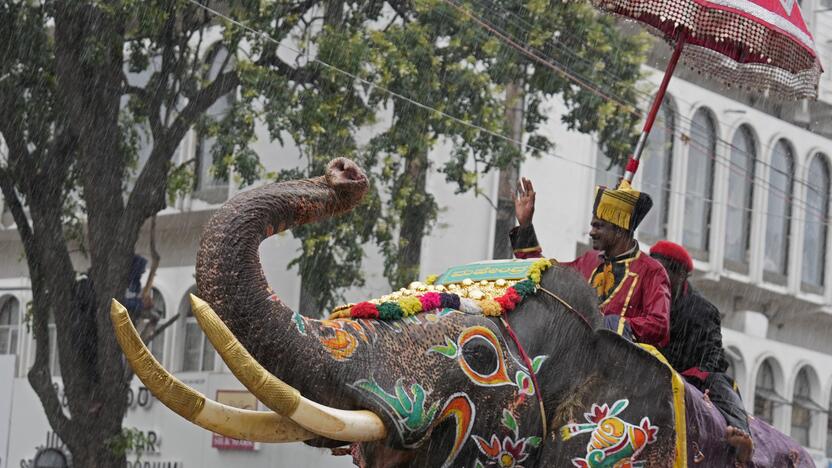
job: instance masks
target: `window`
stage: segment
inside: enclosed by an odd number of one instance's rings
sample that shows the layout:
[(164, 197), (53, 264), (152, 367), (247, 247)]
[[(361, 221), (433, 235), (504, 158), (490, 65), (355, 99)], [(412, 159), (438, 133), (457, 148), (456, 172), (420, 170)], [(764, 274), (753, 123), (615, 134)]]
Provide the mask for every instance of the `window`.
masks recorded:
[(735, 269), (740, 265), (744, 266), (746, 272), (749, 261), (750, 233), (753, 196), (753, 184), (755, 175), (756, 147), (753, 135), (749, 127), (743, 125), (736, 133), (732, 141), (729, 170), (728, 196), (727, 200), (726, 223), (725, 257), (728, 267)]
[[(194, 172), (196, 176), (194, 191), (194, 197), (210, 203), (221, 203), (228, 197), (228, 177), (216, 178), (212, 171), (214, 159), (212, 148), (217, 141), (214, 137), (202, 131), (197, 135), (195, 160), (196, 164)], [(210, 64), (207, 75), (207, 80), (213, 80), (220, 74), (228, 70), (233, 62), (233, 57), (229, 57), (229, 51), (224, 47), (220, 45), (210, 50), (205, 61)], [(217, 100), (214, 104), (209, 107), (206, 114), (211, 120), (218, 121), (226, 116), (234, 103), (235, 92), (231, 92)]]
[(812, 413), (809, 405), (811, 404), (811, 388), (808, 373), (804, 367), (798, 374), (795, 381), (794, 395), (792, 407), (791, 428), (791, 437), (805, 447), (809, 447), (809, 435), (811, 427), (811, 420)]
[(775, 389), (774, 372), (770, 362), (766, 360), (761, 365), (757, 375), (756, 382), (754, 408), (754, 415), (770, 424), (773, 424), (774, 408), (776, 392)]
[(826, 225), (828, 217), (830, 179), (829, 168), (824, 155), (818, 153), (812, 160), (809, 167), (806, 201), (805, 226), (805, 232), (803, 248), (802, 279), (804, 284), (820, 293), (820, 289), (824, 284), (825, 276), (826, 242), (827, 232)]
[(784, 140), (779, 140), (773, 149), (769, 179), (769, 186), (765, 243), (764, 268), (765, 272), (773, 274), (773, 278), (784, 284), (788, 269), (788, 257), (793, 179), (794, 157), (790, 145)]
[(691, 136), (687, 170), (687, 183), (685, 193), (685, 198), (683, 242), (695, 255), (699, 253), (700, 258), (708, 249), (710, 226), (710, 218), (712, 194), (714, 161), (716, 149), (716, 130), (714, 122), (707, 109), (700, 109), (694, 115), (691, 126)]
[(655, 206), (640, 225), (640, 232), (652, 238), (658, 239), (667, 237), (667, 226), (669, 210), (673, 146), (675, 127), (675, 116), (670, 99), (665, 99), (648, 139), (643, 155), (642, 172), (642, 187), (652, 198)]
[(595, 172), (595, 181), (596, 185), (610, 187), (616, 187), (620, 179), (623, 175), (623, 167), (619, 164), (614, 164), (604, 151), (600, 145), (597, 149), (597, 154)]
[(0, 298), (0, 354), (16, 354), (19, 336), (20, 324), (20, 309), (19, 302), (14, 296), (8, 296), (4, 298)]
[[(153, 306), (150, 312), (150, 318), (146, 320), (145, 326), (151, 327), (153, 331), (148, 330), (147, 338), (154, 333), (157, 328), (165, 323), (166, 309), (164, 298), (160, 292), (155, 288), (151, 288), (150, 294), (153, 302)], [(151, 340), (150, 348), (153, 355), (159, 362), (163, 362), (164, 352), (165, 331), (163, 331)]]
[(180, 306), (180, 316), (186, 317), (185, 322), (185, 333), (183, 362), (182, 371), (210, 371), (214, 370), (215, 352), (211, 344), (202, 331), (196, 319), (193, 315), (189, 299), (190, 294), (196, 294), (196, 288), (194, 285), (185, 296)]

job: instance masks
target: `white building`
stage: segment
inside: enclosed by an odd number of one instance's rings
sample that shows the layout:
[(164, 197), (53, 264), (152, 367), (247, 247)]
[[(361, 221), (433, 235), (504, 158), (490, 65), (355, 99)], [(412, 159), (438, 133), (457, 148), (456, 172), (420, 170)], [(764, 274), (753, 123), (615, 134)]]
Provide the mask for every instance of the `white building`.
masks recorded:
[[(696, 256), (696, 272), (693, 283), (718, 305), (723, 315), (724, 339), (747, 409), (805, 445), (820, 466), (832, 466), (832, 326), (832, 270), (829, 223), (832, 146), (832, 72), (823, 76), (819, 103), (777, 107), (763, 100), (750, 106), (745, 98), (732, 99), (683, 72), (670, 83), (669, 96), (634, 185), (652, 194), (656, 205), (638, 232), (644, 248), (662, 237), (685, 244)], [(153, 344), (154, 354), (181, 379), (213, 398), (220, 391), (242, 388), (212, 351), (187, 308), (186, 297), (194, 286), (195, 255), (201, 229), (215, 209), (236, 190), (226, 182), (213, 180), (208, 172), (210, 143), (192, 132), (180, 148), (181, 162), (195, 157), (201, 162), (197, 192), (162, 212), (157, 225), (162, 263), (154, 285), (159, 312), (169, 317), (178, 312), (181, 318)], [(55, 445), (39, 402), (24, 376), (34, 358), (34, 341), (25, 324), (25, 306), (31, 297), (20, 241), (7, 211), (2, 211), (0, 231), (0, 354), (14, 355), (0, 360), (0, 467), (29, 466), (39, 446)], [(535, 225), (546, 256), (570, 260), (586, 248), (593, 185), (617, 180), (617, 174), (611, 174), (592, 137), (568, 132), (555, 118), (548, 129), (557, 145), (556, 154), (525, 162), (520, 172), (532, 178), (539, 193)], [(137, 380), (132, 386), (133, 400), (125, 425), (154, 435), (153, 448), (141, 456), (141, 466), (277, 466), (351, 466), (348, 457), (335, 458), (302, 445), (256, 446), (253, 451), (212, 448), (212, 435), (185, 422), (147, 395)], [(456, 196), (438, 174), (428, 180), (428, 188), (446, 206), (432, 235), (424, 239), (421, 276), (440, 272), (450, 266), (491, 257), (496, 214), (487, 201), (472, 195)], [(295, 256), (300, 243), (288, 234), (271, 238), (261, 246), (262, 261), (272, 286), (289, 305), (298, 306), (299, 277), (285, 266)], [(816, 37), (824, 64), (832, 67), (832, 13), (826, 13), (820, 0), (804, 0), (803, 9)], [(296, 165), (298, 151), (268, 143), (266, 137), (255, 146), (268, 170)], [(370, 249), (367, 257), (368, 287), (348, 294), (352, 298), (377, 296), (387, 291), (379, 254)], [(497, 176), (489, 175), (480, 184), (497, 194)], [(136, 249), (146, 255), (148, 238), (146, 229)], [(448, 156), (447, 147), (431, 154), (436, 161)], [(53, 364), (56, 383), (60, 388), (60, 370)], [(558, 103), (552, 103), (553, 115), (558, 116)], [(80, 257), (76, 269), (85, 268)]]

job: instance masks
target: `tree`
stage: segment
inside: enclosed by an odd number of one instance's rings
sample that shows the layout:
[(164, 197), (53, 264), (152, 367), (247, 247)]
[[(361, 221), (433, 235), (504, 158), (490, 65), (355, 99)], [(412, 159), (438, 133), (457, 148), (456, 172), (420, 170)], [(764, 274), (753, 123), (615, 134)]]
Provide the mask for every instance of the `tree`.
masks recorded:
[[(648, 35), (621, 28), (613, 17), (597, 13), (588, 3), (545, 1), (520, 2), (513, 0), (502, 0), (468, 7), (456, 6), (459, 20), (475, 21), (482, 27), (491, 29), (491, 36), (500, 37), (501, 47), (490, 67), (491, 78), (506, 89), (505, 100), (506, 134), (516, 141), (529, 144), (526, 153), (538, 158), (555, 149), (555, 144), (538, 131), (552, 117), (558, 117), (569, 129), (594, 134), (601, 148), (615, 165), (622, 165), (637, 137), (635, 126), (639, 118), (634, 109), (638, 101), (637, 83), (641, 77), (640, 69), (650, 44)], [(494, 163), (500, 171), (493, 257), (498, 258), (512, 257), (507, 233), (514, 225), (514, 206), (510, 196), (515, 192), (520, 165), (525, 157), (516, 143), (509, 153)], [(567, 111), (559, 116), (552, 116), (545, 106), (554, 98), (562, 99)]]
[[(321, 70), (282, 60), (275, 43), (218, 21), (210, 12), (192, 3), (172, 0), (126, 0), (106, 2), (81, 1), (3, 2), (0, 9), (0, 129), (6, 151), (0, 163), (0, 189), (13, 215), (24, 250), (32, 285), (32, 326), (38, 349), (28, 379), (42, 403), (50, 425), (72, 453), (76, 467), (123, 467), (124, 451), (113, 450), (121, 436), (130, 374), (126, 368), (109, 320), (110, 298), (123, 299), (138, 233), (145, 221), (166, 206), (166, 194), (191, 188), (193, 166), (174, 167), (173, 158), (184, 136), (192, 127), (218, 138), (213, 148), (216, 178), (227, 177), (231, 168), (242, 183), (251, 183), (261, 173), (256, 154), (246, 145), (254, 136), (254, 118), (264, 115), (275, 135), (303, 121), (300, 88), (329, 81)], [(299, 25), (319, 2), (219, 2), (217, 7), (280, 40), (298, 40)], [(55, 318), (57, 347), (68, 411), (64, 412), (51, 381), (48, 332), (49, 317)], [(76, 273), (69, 250), (80, 241), (87, 247), (92, 294), (83, 296), (74, 288)], [(239, 89), (240, 97), (220, 121), (205, 114), (218, 100)], [(215, 48), (212, 37), (231, 53), (218, 62), (204, 59)], [(139, 161), (140, 133), (146, 132), (146, 157)], [(344, 120), (365, 118), (358, 103), (355, 112), (344, 116)]]
[[(502, 180), (513, 184), (500, 190), (497, 238), (506, 238), (515, 218), (510, 200), (518, 166), (527, 153), (540, 158), (555, 146), (540, 130), (550, 117), (546, 104), (555, 96), (564, 101), (568, 111), (559, 118), (571, 129), (595, 134), (603, 148), (614, 161), (621, 161), (635, 139), (636, 116), (632, 110), (637, 98), (636, 85), (648, 43), (644, 36), (620, 31), (613, 19), (596, 14), (590, 5), (572, 2), (546, 1), (521, 2), (513, 0), (481, 1), (463, 6), (451, 0), (418, 0), (410, 10), (396, 10), (396, 20), (373, 37), (379, 82), (392, 91), (471, 123), (466, 126), (452, 119), (379, 91), (373, 96), (383, 103), (392, 102), (393, 123), (388, 131), (371, 140), (370, 149), (382, 163), (381, 179), (389, 196), (386, 212), (378, 231), (386, 262), (385, 273), (392, 287), (402, 286), (418, 277), (422, 238), (433, 226), (439, 207), (433, 196), (424, 189), (428, 172), (438, 169), (460, 194), (472, 190), (479, 194), (478, 179), (493, 168), (512, 171)], [(570, 74), (577, 75), (618, 99), (616, 103), (578, 86), (571, 78), (558, 73), (511, 45), (512, 41), (540, 56), (565, 64)], [(453, 142), (452, 160), (433, 168), (427, 153), (443, 138)], [(531, 150), (525, 151), (502, 136), (521, 141), (524, 133)], [(495, 256), (506, 256), (507, 242), (495, 249)]]

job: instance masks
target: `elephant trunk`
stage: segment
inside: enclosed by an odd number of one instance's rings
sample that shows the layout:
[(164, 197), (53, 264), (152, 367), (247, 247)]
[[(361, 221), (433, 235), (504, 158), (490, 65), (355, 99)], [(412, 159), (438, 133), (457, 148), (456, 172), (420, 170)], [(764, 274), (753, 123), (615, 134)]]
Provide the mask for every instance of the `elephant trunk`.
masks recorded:
[(239, 194), (222, 206), (213, 216), (205, 229), (197, 257), (196, 274), (198, 296), (207, 301), (251, 354), (268, 369), (274, 371), (283, 352), (275, 351), (294, 340), (286, 338), (292, 323), (293, 311), (270, 290), (261, 266), (259, 255), (259, 244), (267, 237), (290, 228), (330, 217), (348, 211), (356, 206), (368, 189), (368, 178), (355, 163), (345, 158), (339, 158), (329, 162), (324, 176), (311, 179), (274, 183)]

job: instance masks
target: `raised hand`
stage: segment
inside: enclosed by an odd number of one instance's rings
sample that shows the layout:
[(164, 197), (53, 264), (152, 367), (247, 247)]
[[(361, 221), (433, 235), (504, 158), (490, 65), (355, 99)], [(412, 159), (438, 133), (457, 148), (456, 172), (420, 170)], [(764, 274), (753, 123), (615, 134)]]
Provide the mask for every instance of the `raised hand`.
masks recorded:
[(535, 205), (535, 192), (531, 181), (523, 176), (518, 182), (517, 193), (512, 196), (515, 206), (515, 215), (521, 227), (527, 227), (531, 225), (534, 213)]

